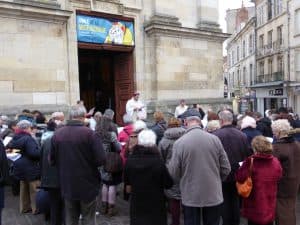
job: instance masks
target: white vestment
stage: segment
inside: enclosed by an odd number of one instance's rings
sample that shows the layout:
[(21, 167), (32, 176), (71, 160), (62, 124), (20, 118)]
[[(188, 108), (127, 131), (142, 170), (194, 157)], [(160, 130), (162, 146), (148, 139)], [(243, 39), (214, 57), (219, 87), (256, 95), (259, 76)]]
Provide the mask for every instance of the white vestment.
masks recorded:
[[(142, 101), (138, 100), (137, 101), (133, 98), (131, 98), (131, 99), (127, 101), (126, 106), (126, 113), (131, 117), (133, 121), (135, 121), (139, 119), (144, 120), (147, 118), (146, 107), (143, 103)], [(139, 109), (137, 110), (135, 112), (135, 109)]]

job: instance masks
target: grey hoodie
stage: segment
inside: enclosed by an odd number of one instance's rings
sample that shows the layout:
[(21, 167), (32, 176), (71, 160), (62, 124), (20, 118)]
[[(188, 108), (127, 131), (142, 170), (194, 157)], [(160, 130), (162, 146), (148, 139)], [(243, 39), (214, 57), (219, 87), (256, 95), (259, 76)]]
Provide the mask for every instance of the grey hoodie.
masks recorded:
[[(178, 127), (174, 127), (176, 128), (168, 128), (165, 132), (163, 137), (160, 142), (158, 147), (164, 161), (167, 164), (170, 160), (172, 156), (173, 145), (175, 141), (179, 138), (184, 134), (186, 130), (184, 128)], [(180, 200), (181, 196), (179, 188), (179, 182), (175, 182), (172, 188), (165, 190), (165, 195), (169, 198)]]

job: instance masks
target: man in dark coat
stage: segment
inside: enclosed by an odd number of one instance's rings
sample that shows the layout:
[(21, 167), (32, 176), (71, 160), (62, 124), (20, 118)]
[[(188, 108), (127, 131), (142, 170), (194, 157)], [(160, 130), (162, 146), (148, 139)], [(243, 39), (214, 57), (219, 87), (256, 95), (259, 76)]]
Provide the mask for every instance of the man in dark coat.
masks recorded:
[(49, 198), (50, 216), (50, 221), (51, 225), (62, 225), (64, 220), (63, 215), (63, 200), (61, 196), (58, 171), (57, 165), (53, 166), (50, 165), (48, 157), (51, 151), (52, 147), (52, 141), (51, 139), (57, 126), (55, 121), (52, 118), (47, 124), (47, 131), (43, 135), (41, 139), (41, 188), (45, 190), (44, 193), (42, 190), (39, 194), (39, 196), (42, 201), (46, 199), (48, 203), (47, 197)]
[(257, 127), (255, 128), (261, 132), (263, 136), (268, 137), (274, 138), (273, 137), (273, 135), (271, 125), (272, 124), (271, 120), (267, 117), (262, 117), (261, 113), (258, 112), (254, 113), (254, 118), (255, 116)]
[(8, 178), (8, 167), (6, 155), (4, 146), (1, 140), (0, 142), (0, 225), (2, 224), (2, 210), (4, 207), (4, 186)]
[(243, 161), (247, 156), (251, 155), (251, 151), (249, 148), (247, 138), (245, 134), (244, 134), (232, 125), (233, 119), (233, 115), (229, 110), (224, 110), (219, 113), (221, 128), (217, 130), (212, 134), (216, 135), (220, 139), (229, 159), (231, 167), (231, 172), (227, 178), (222, 184), (223, 195), (224, 197), (224, 201), (222, 209), (222, 213), (223, 225), (239, 225), (240, 221), (239, 198), (235, 184), (235, 179), (234, 175), (239, 167), (239, 162)]
[(78, 224), (80, 214), (83, 216), (82, 225), (95, 225), (96, 198), (100, 188), (100, 176), (97, 168), (104, 164), (105, 160), (105, 154), (102, 145), (101, 138), (90, 129), (84, 126), (85, 110), (81, 105), (77, 105), (70, 108), (70, 119), (65, 126), (55, 131), (55, 132), (52, 138), (51, 163), (59, 165), (58, 166), (62, 197), (64, 198), (65, 206), (66, 225)]

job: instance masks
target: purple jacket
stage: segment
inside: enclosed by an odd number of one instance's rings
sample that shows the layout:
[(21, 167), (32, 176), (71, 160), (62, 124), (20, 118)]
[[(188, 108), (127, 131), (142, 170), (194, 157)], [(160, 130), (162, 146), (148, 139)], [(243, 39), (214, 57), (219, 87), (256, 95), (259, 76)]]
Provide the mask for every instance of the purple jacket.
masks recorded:
[(52, 139), (51, 162), (58, 165), (61, 189), (63, 198), (70, 200), (78, 200), (88, 202), (96, 198), (100, 187), (100, 176), (97, 168), (104, 164), (105, 160), (105, 155), (100, 137), (94, 133), (91, 129), (85, 127), (81, 121), (69, 120), (66, 125), (55, 132)]
[(250, 149), (249, 150), (248, 141), (246, 135), (232, 125), (226, 125), (212, 133), (215, 135), (220, 139), (224, 149), (227, 154), (231, 167), (231, 171), (229, 175), (226, 180), (227, 182), (231, 182), (235, 181), (235, 176), (234, 176), (239, 167), (239, 162), (240, 162), (244, 161), (246, 157), (250, 156), (252, 153)]

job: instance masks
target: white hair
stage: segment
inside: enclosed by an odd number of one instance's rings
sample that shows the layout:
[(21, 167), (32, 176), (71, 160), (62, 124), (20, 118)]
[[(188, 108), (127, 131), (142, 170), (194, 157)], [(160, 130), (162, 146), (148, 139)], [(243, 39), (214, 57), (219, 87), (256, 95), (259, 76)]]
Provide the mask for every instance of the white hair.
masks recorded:
[(221, 126), (219, 120), (212, 120), (208, 122), (206, 128), (206, 129), (208, 132), (212, 132), (220, 128)]
[(247, 116), (243, 118), (241, 124), (241, 129), (244, 129), (248, 127), (255, 128), (256, 128), (256, 122), (254, 118), (249, 116)]
[(134, 124), (134, 130), (133, 128), (134, 132), (138, 132), (147, 128), (147, 127), (146, 123), (141, 120), (137, 120)]
[(79, 104), (78, 105), (72, 106), (71, 106), (69, 114), (71, 120), (72, 119), (84, 118), (86, 114), (86, 110), (85, 107)]
[(274, 121), (271, 126), (274, 134), (276, 132), (288, 133), (292, 128), (288, 120), (286, 119), (279, 119), (275, 121)]
[(56, 119), (59, 118), (64, 117), (64, 113), (62, 112), (53, 112), (51, 116), (52, 119)]
[(148, 147), (155, 146), (156, 144), (156, 134), (151, 130), (146, 129), (146, 130), (141, 131), (138, 135), (138, 144), (142, 146)]

